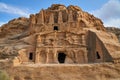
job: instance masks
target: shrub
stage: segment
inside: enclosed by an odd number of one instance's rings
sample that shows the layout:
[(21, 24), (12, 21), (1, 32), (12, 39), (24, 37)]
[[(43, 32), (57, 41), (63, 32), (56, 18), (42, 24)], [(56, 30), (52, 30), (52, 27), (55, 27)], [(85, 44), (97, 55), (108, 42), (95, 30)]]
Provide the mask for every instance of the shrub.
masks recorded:
[(0, 80), (10, 80), (8, 74), (4, 71), (0, 70)]

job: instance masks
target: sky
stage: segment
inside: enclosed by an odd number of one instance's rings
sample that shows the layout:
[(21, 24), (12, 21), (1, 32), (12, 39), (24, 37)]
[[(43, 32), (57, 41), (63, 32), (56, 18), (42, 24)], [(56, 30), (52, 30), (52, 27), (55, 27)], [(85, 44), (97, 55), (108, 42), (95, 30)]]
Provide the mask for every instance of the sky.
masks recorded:
[(74, 5), (78, 6), (84, 11), (89, 12), (89, 13), (94, 15), (96, 17), (100, 18), (103, 22), (106, 27), (119, 27), (120, 29), (120, 0), (0, 0), (0, 27), (3, 24), (7, 23), (10, 19), (11, 20), (15, 18), (22, 17), (29, 17), (30, 14), (34, 14), (39, 12), (42, 9), (46, 9), (52, 5), (53, 4), (64, 4), (65, 6)]

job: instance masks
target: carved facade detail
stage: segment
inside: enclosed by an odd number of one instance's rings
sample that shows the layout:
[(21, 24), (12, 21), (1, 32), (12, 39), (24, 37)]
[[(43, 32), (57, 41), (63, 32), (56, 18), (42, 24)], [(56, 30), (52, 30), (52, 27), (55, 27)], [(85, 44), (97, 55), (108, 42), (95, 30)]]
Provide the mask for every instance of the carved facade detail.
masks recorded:
[[(36, 51), (38, 52), (34, 53), (40, 57), (36, 57), (36, 60), (38, 60), (34, 62), (43, 63), (59, 63), (58, 59), (57, 59), (59, 54), (62, 53), (60, 54), (65, 54), (66, 56), (66, 58), (64, 62), (67, 63), (80, 63), (79, 59), (78, 61), (77, 58), (77, 52), (79, 55), (79, 52), (74, 50), (74, 49), (81, 50), (82, 47), (85, 51), (86, 49), (87, 48), (82, 46), (86, 46), (85, 43), (83, 43), (85, 39), (85, 37), (82, 37), (86, 35), (72, 33), (70, 32), (60, 32), (62, 31), (58, 32), (54, 31), (50, 33), (38, 34), (36, 36), (37, 43), (36, 44)], [(87, 59), (86, 62), (84, 58), (88, 56), (83, 54), (85, 53), (81, 53), (83, 58), (82, 62), (83, 61), (85, 63), (87, 63)]]
[(90, 27), (95, 30), (99, 30), (104, 32), (104, 28), (102, 22), (97, 18), (83, 11), (77, 7), (70, 6), (66, 8), (65, 9), (65, 5), (63, 11), (61, 8), (62, 5), (60, 5), (56, 7), (53, 6), (45, 10), (41, 10), (40, 13), (35, 14), (30, 16), (30, 23), (29, 25), (30, 27), (28, 31), (29, 32), (33, 35), (34, 35), (33, 40), (33, 42), (31, 41), (32, 46), (33, 50), (28, 48), (25, 49), (27, 50), (26, 54), (28, 58), (27, 62), (31, 61), (37, 63), (45, 64), (54, 63), (52, 64), (61, 63), (67, 63), (71, 64), (75, 63), (77, 64), (84, 63), (88, 63), (103, 62), (112, 61), (112, 58), (102, 40), (102, 38), (98, 37), (100, 34), (99, 35), (95, 33), (91, 30), (89, 29)]

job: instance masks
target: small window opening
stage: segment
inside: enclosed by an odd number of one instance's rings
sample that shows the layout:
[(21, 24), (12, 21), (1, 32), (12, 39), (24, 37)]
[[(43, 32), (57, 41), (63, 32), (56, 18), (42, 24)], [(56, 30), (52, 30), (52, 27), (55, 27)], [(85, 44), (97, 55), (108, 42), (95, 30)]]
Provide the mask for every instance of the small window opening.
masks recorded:
[(58, 31), (58, 26), (54, 26), (54, 30)]
[(29, 56), (29, 60), (33, 60), (33, 53), (30, 53)]
[(59, 53), (58, 55), (58, 59), (59, 63), (64, 63), (65, 62), (66, 54), (62, 53)]
[(98, 52), (96, 52), (96, 58), (99, 59), (101, 58)]

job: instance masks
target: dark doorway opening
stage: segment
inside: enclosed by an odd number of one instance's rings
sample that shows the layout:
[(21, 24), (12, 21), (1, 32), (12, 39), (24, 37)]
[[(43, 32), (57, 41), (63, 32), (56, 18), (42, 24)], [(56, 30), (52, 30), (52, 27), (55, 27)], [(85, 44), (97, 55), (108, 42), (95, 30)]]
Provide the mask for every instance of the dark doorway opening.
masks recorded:
[(99, 59), (101, 58), (98, 52), (96, 52), (96, 58)]
[(66, 54), (62, 53), (59, 53), (58, 55), (58, 59), (59, 63), (64, 63), (65, 62)]
[(58, 31), (58, 26), (54, 26), (54, 30)]
[(29, 60), (33, 60), (33, 53), (29, 53)]

